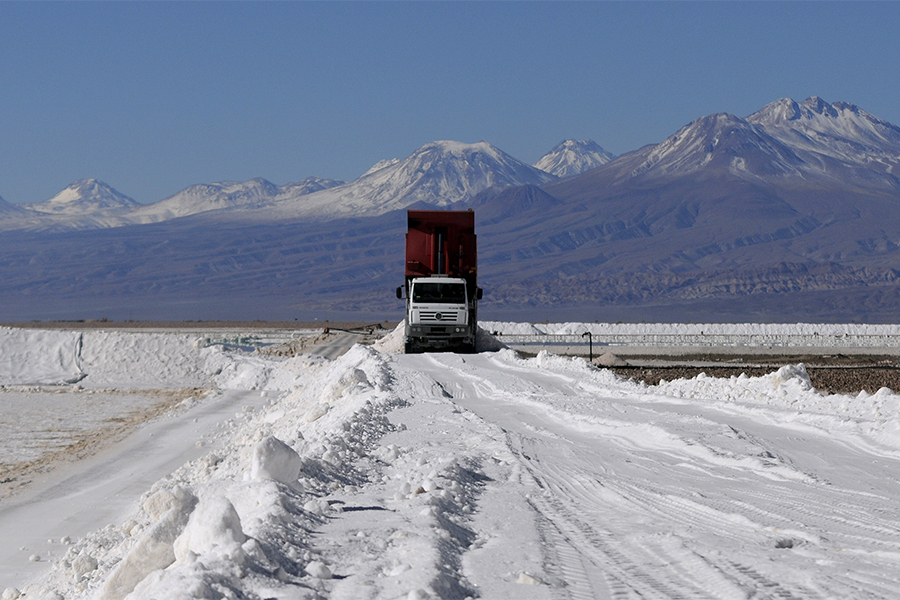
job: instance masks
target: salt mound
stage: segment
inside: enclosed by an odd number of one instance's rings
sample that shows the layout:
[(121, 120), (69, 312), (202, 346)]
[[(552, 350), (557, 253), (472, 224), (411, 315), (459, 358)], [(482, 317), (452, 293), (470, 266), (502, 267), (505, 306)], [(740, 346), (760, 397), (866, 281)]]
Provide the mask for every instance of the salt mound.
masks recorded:
[(595, 365), (607, 367), (619, 367), (630, 366), (629, 362), (610, 352), (607, 352), (593, 360)]
[(174, 493), (169, 494), (171, 507), (147, 530), (142, 533), (140, 537), (122, 561), (118, 563), (97, 596), (98, 600), (120, 600), (132, 592), (136, 586), (150, 574), (166, 568), (176, 560), (176, 548), (177, 540), (186, 526), (197, 500), (192, 493), (183, 488), (177, 488)]
[(479, 326), (476, 333), (476, 352), (495, 352), (507, 348), (507, 346), (501, 342), (494, 336), (484, 329)]
[(192, 514), (183, 532), (173, 541), (174, 558), (181, 563), (195, 556), (200, 556), (211, 552), (226, 553), (233, 559), (242, 552), (241, 546), (246, 540), (239, 515), (230, 501), (223, 496), (213, 496), (202, 500)]
[(392, 332), (382, 338), (373, 344), (374, 348), (381, 352), (391, 354), (398, 354), (403, 353), (404, 347), (404, 336), (405, 324), (402, 320)]
[(267, 436), (254, 447), (252, 455), (251, 472), (251, 479), (270, 479), (291, 486), (297, 486), (299, 474), (302, 467), (302, 460), (296, 451), (285, 443), (274, 436)]

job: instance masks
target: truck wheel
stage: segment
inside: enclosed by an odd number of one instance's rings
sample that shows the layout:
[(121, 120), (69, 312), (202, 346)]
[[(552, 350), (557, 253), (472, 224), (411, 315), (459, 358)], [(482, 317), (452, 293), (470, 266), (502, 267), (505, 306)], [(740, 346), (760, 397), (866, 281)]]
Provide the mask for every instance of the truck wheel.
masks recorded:
[(475, 344), (473, 343), (471, 344), (465, 343), (460, 346), (460, 353), (465, 354), (475, 354), (476, 352)]
[(414, 353), (414, 349), (412, 343), (408, 342), (405, 342), (404, 350), (405, 354), (412, 354)]

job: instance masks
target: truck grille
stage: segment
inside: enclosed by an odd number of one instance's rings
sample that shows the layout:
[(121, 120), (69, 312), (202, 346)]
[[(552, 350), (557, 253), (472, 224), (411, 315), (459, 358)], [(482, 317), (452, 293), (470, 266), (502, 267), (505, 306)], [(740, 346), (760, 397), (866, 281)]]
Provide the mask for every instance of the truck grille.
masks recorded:
[(433, 322), (438, 323), (442, 322), (451, 323), (459, 323), (459, 315), (457, 311), (433, 311), (419, 310), (419, 318), (420, 322)]

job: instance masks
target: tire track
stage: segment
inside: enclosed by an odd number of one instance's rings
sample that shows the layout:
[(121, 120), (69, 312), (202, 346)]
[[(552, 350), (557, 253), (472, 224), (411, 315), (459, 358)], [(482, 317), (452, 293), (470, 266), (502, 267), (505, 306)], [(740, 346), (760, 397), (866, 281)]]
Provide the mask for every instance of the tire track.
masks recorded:
[[(900, 565), (900, 504), (891, 493), (899, 484), (857, 477), (849, 467), (873, 457), (842, 436), (806, 435), (805, 429), (729, 405), (722, 410), (712, 401), (672, 401), (642, 392), (629, 382), (617, 389), (595, 373), (550, 363), (539, 368), (502, 356), (459, 357), (442, 355), (423, 358), (418, 366), (452, 393), (454, 403), (503, 430), (507, 447), (521, 468), (523, 488), (539, 490), (528, 498), (545, 545), (545, 571), (563, 582), (552, 589), (561, 598), (669, 598), (887, 598), (895, 596), (895, 573)], [(896, 474), (900, 467), (885, 461), (878, 463)], [(869, 491), (858, 482), (874, 482)]]

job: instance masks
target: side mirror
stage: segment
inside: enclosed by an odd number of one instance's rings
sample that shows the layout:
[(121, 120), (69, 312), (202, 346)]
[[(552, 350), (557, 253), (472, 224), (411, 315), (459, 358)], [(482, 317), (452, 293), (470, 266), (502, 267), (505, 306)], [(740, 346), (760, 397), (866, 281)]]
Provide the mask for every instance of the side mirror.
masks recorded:
[(402, 286), (396, 288), (396, 295), (397, 299), (402, 299), (403, 295), (402, 297), (403, 290)]
[(476, 288), (476, 298), (477, 300), (481, 300), (483, 296), (483, 289), (481, 288)]

